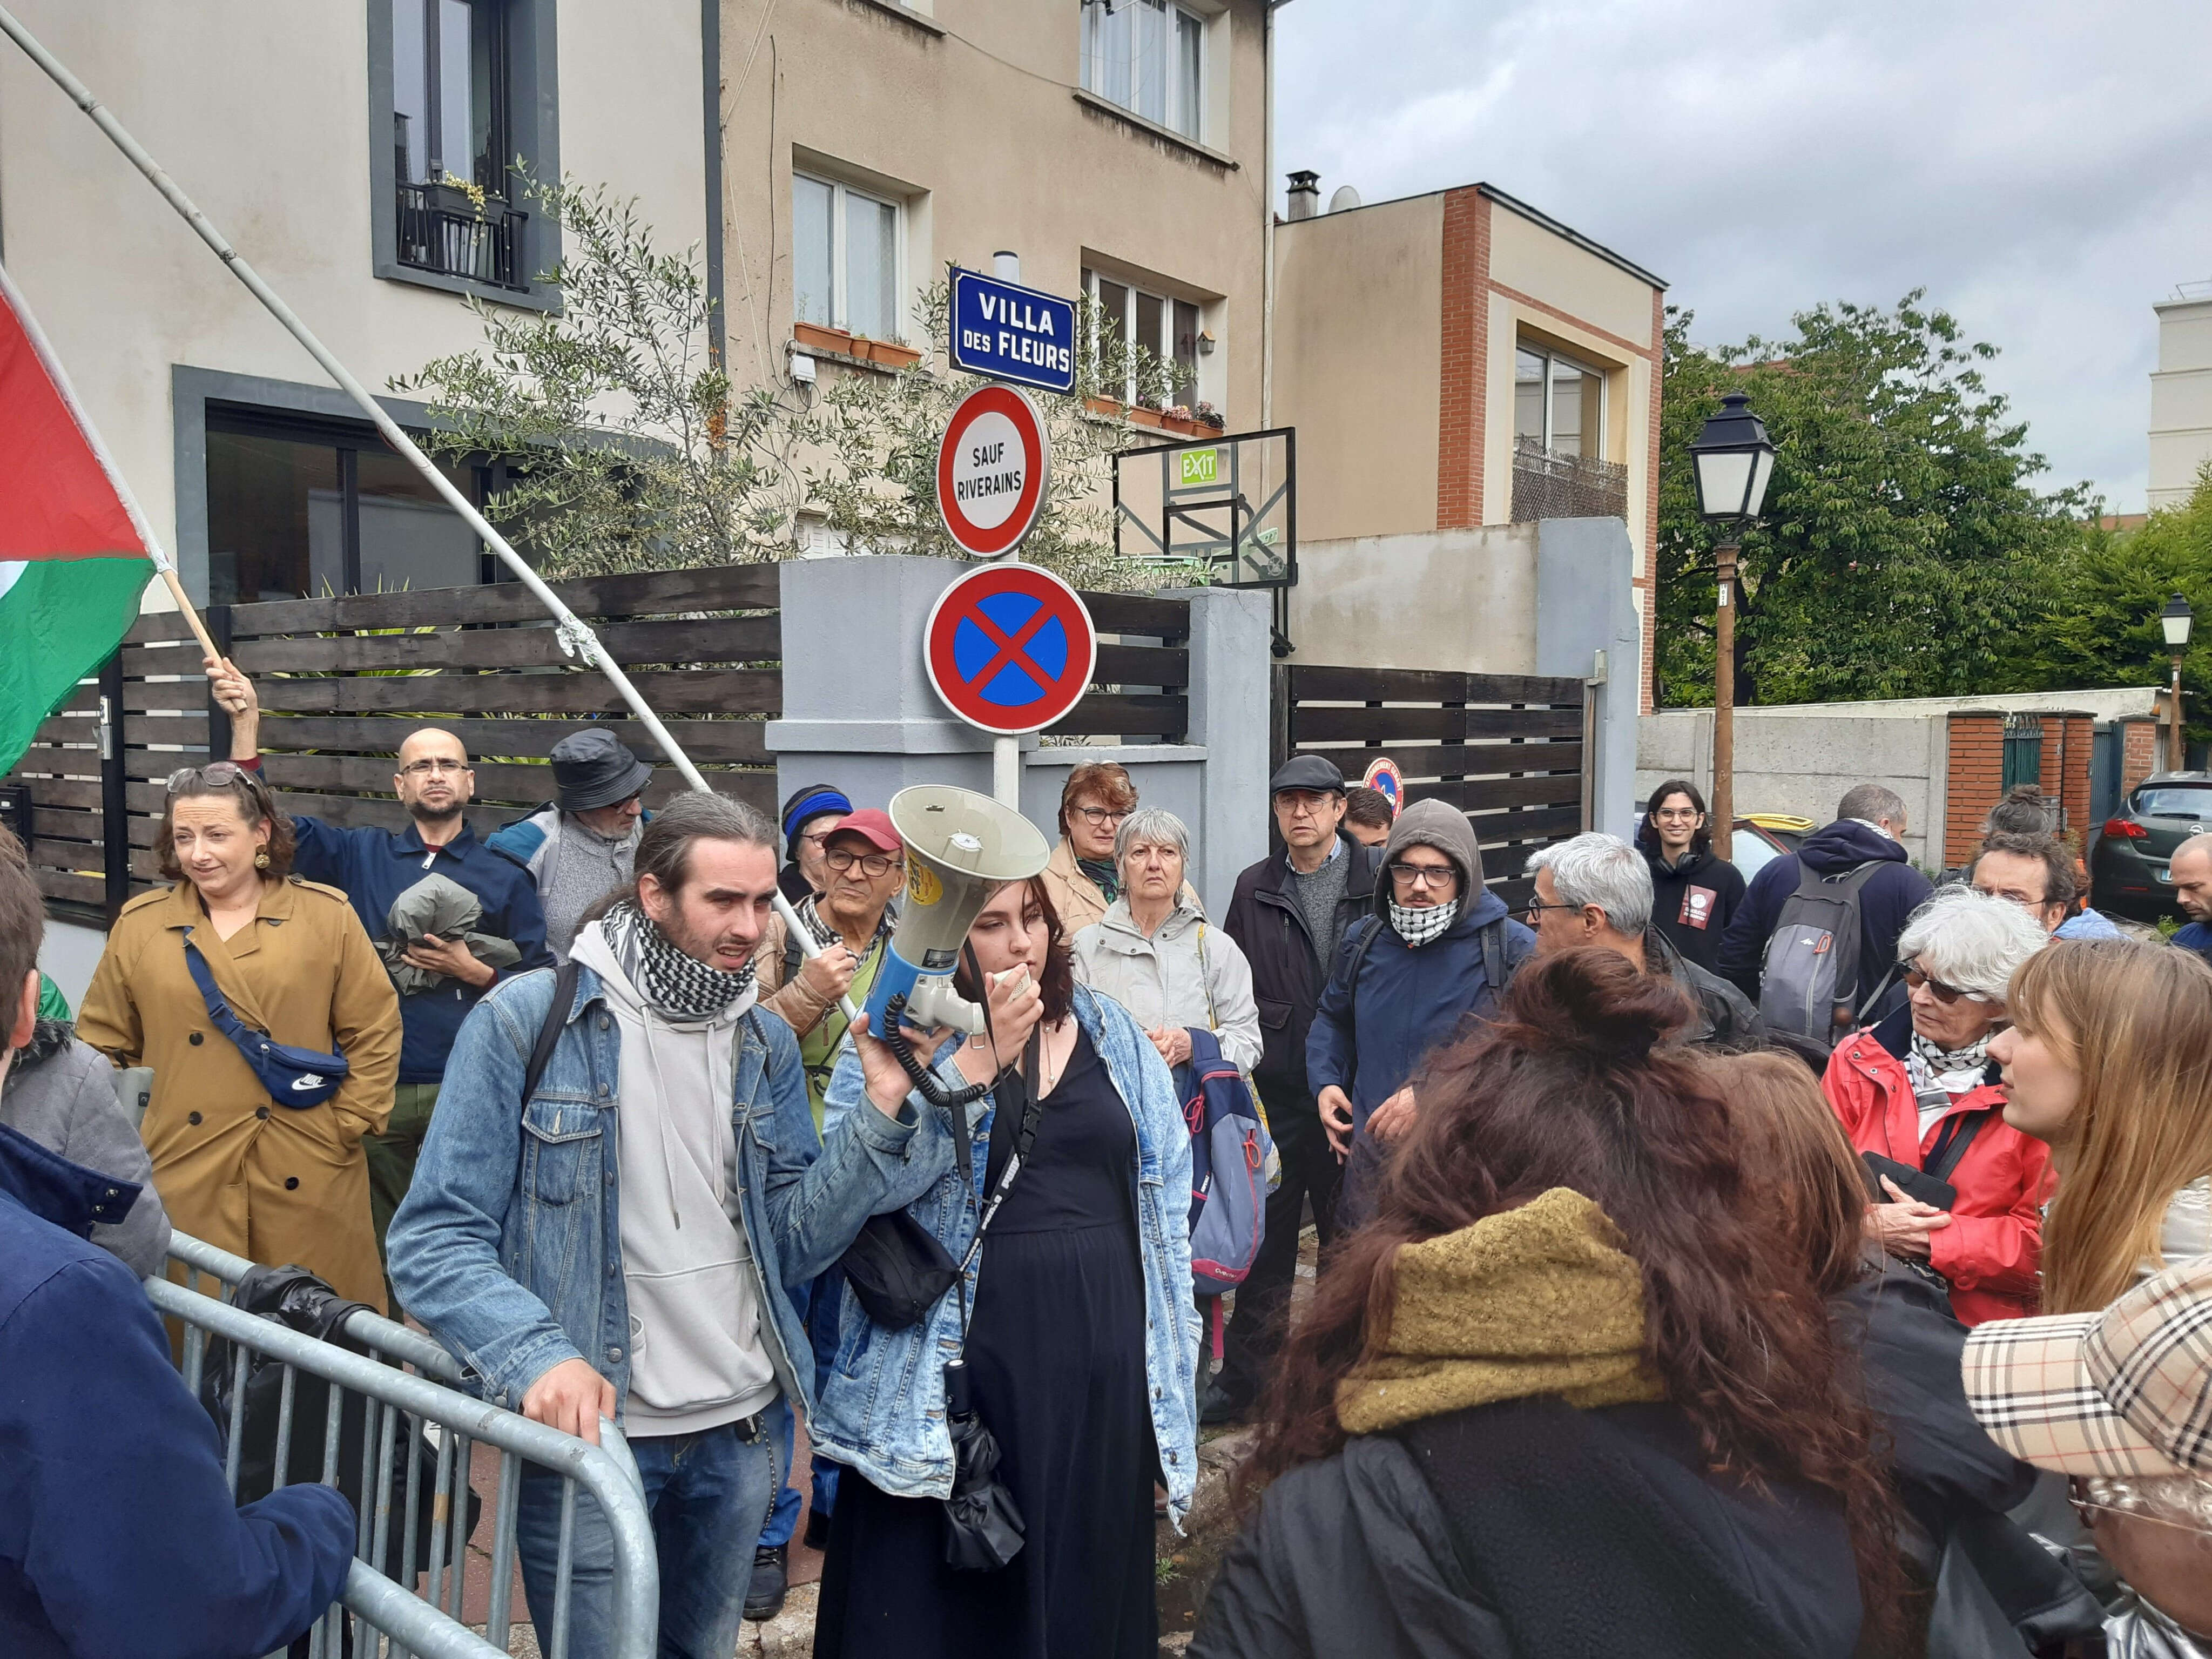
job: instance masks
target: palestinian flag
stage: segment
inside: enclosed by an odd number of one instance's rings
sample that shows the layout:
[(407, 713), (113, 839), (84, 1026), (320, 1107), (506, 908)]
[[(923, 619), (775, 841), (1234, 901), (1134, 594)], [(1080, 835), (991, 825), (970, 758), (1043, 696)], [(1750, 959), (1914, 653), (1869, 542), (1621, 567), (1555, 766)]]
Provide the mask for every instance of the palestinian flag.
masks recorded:
[(139, 614), (141, 596), (155, 569), (155, 544), (15, 288), (0, 269), (0, 773), (19, 760), (40, 724), (116, 648)]

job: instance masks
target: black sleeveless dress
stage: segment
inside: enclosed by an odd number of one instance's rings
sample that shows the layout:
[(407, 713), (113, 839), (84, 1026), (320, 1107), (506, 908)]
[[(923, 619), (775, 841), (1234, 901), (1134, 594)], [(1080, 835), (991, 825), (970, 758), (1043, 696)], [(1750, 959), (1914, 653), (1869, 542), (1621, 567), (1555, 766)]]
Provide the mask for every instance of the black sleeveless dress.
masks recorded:
[[(1135, 1149), (1130, 1112), (1080, 1026), (1066, 1072), (1043, 1104), (1033, 1148), (986, 1237), (966, 1354), (981, 1414), (1004, 1454), (1000, 1469), (1025, 1521), (1024, 1547), (1009, 1566), (994, 1572), (956, 1571), (944, 1565), (940, 1503), (888, 1496), (851, 1470), (842, 1471), (822, 1586), (815, 1639), (817, 1659), (1152, 1659), (1158, 1647), (1152, 1489), (1158, 1465), (1147, 1397), (1144, 1289), (1132, 1200)], [(1013, 1125), (995, 1119), (986, 1182), (994, 1181), (1011, 1147)]]

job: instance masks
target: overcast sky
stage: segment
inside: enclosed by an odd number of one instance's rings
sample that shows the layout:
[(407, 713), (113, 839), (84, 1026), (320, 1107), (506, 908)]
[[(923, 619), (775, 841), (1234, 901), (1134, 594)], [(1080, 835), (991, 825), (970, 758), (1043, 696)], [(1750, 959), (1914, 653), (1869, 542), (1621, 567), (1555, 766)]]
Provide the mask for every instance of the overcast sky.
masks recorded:
[(1277, 176), (1302, 167), (1321, 173), (1322, 198), (1349, 183), (1370, 203), (1481, 179), (1534, 204), (1669, 281), (1668, 301), (1696, 313), (1695, 338), (1711, 343), (1785, 331), (1790, 312), (1826, 298), (1888, 304), (1917, 285), (2002, 354), (1989, 369), (2051, 465), (2048, 482), (2091, 480), (2116, 512), (2143, 509), (2154, 301), (2212, 274), (2212, 6), (2203, 0), (1297, 0), (1278, 14)]

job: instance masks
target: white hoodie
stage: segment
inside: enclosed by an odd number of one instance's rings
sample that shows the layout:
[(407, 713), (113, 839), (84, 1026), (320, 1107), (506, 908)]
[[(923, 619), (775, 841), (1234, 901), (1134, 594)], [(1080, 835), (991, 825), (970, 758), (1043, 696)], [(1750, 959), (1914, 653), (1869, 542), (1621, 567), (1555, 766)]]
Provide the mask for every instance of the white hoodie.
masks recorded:
[(624, 1425), (632, 1434), (652, 1436), (697, 1432), (751, 1415), (771, 1403), (779, 1391), (764, 1341), (750, 1250), (740, 1213), (732, 1109), (736, 1027), (752, 999), (742, 998), (718, 1017), (698, 1022), (672, 1023), (646, 1006), (617, 964), (596, 921), (578, 933), (572, 954), (601, 978), (622, 1036), (617, 1103), (620, 1237), (630, 1328), (630, 1380)]

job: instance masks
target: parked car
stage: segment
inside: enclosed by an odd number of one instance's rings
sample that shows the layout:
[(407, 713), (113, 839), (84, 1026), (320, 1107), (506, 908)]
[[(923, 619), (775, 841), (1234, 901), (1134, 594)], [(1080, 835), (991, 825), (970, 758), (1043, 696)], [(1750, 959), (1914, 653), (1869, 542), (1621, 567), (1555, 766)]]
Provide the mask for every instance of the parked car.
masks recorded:
[(1805, 837), (1817, 827), (1811, 819), (1790, 815), (1758, 813), (1737, 815), (1734, 821), (1730, 859), (1747, 883), (1761, 867), (1777, 857), (1796, 851)]
[(2130, 793), (2119, 812), (2104, 823), (2089, 855), (2091, 905), (2103, 914), (2147, 922), (2180, 915), (2167, 869), (2172, 852), (2192, 836), (2212, 830), (2212, 772), (2179, 771), (2153, 774)]

